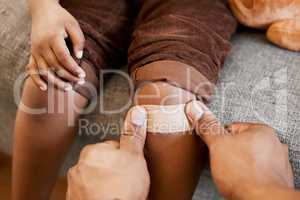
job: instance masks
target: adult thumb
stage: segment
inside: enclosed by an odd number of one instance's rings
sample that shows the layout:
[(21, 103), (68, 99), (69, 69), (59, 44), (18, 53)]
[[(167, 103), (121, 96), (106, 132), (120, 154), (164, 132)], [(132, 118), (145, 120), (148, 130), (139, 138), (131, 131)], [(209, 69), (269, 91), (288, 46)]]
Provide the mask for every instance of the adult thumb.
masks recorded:
[(224, 128), (223, 126), (215, 116), (202, 102), (198, 101), (192, 101), (187, 104), (185, 110), (187, 117), (190, 121), (194, 128), (197, 134), (202, 138), (205, 143), (209, 146), (218, 139), (227, 134), (227, 132)]
[(145, 143), (146, 138), (147, 118), (147, 113), (145, 109), (143, 107), (139, 106), (135, 106), (130, 109), (127, 114), (121, 136), (120, 141), (120, 149), (121, 149), (134, 153), (143, 154), (143, 151)]

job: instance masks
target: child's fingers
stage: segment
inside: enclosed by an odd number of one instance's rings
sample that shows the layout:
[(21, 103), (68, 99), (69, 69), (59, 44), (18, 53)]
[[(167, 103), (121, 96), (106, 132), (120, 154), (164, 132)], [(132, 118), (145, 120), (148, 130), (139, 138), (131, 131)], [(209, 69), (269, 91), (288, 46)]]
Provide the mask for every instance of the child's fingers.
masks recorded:
[(59, 75), (59, 77), (74, 83), (76, 83), (80, 85), (84, 84), (85, 82), (86, 81), (82, 78), (74, 78), (74, 74), (73, 76), (70, 72), (63, 68), (58, 68), (60, 69), (56, 69), (56, 73), (58, 77)]
[(84, 44), (85, 40), (84, 35), (78, 23), (79, 22), (74, 22), (74, 23), (66, 25), (66, 30), (71, 39), (72, 42), (75, 55), (78, 59), (81, 59), (83, 55)]
[(52, 44), (51, 48), (52, 48), (55, 54), (59, 61), (68, 71), (77, 76), (80, 78), (84, 78), (85, 77), (85, 73), (83, 69), (77, 64), (71, 55), (63, 37), (56, 37)]
[(45, 52), (43, 56), (45, 59), (49, 67), (55, 71), (59, 77), (69, 81), (72, 82), (76, 83), (80, 81), (81, 79), (76, 76), (72, 75), (71, 73), (64, 69), (58, 61), (53, 51), (52, 51), (49, 46), (49, 50)]
[(58, 88), (64, 91), (71, 91), (73, 88), (71, 84), (70, 83), (66, 83), (57, 77), (52, 71), (48, 70), (47, 75), (47, 79), (49, 83), (51, 83)]
[(29, 61), (29, 62), (27, 66), (26, 67), (28, 73), (32, 79), (33, 81), (37, 86), (38, 87), (43, 91), (46, 91), (47, 89), (47, 85), (41, 78), (35, 61), (33, 57), (31, 55)]
[(52, 51), (50, 47), (47, 47), (47, 50), (43, 52), (43, 55), (42, 55), (44, 59), (45, 59), (47, 63), (50, 68), (59, 68), (61, 64), (58, 61), (55, 55)]
[(66, 83), (57, 77), (49, 68), (47, 64), (44, 59), (40, 57), (41, 58), (37, 59), (37, 62), (40, 75), (46, 80), (48, 81), (48, 84), (51, 84), (56, 87), (64, 91), (68, 91), (72, 90), (72, 85), (68, 83)]

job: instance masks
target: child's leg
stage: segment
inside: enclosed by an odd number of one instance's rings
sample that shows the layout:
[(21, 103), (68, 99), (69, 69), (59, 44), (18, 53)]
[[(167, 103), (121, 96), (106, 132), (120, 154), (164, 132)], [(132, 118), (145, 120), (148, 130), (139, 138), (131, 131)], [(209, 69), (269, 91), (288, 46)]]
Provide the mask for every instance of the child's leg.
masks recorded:
[[(33, 200), (38, 199), (48, 199), (52, 188), (55, 182), (60, 165), (73, 141), (77, 127), (70, 126), (68, 120), (76, 123), (79, 114), (75, 112), (73, 107), (67, 102), (71, 100), (75, 102), (77, 108), (84, 108), (87, 102), (86, 98), (75, 92), (65, 93), (57, 89), (53, 89), (56, 96), (51, 103), (55, 107), (55, 112), (36, 115), (25, 112), (20, 109), (17, 114), (14, 137), (13, 175), (13, 200), (29, 199)], [(31, 108), (47, 108), (48, 104), (47, 93), (41, 91), (34, 84), (31, 79), (28, 79), (24, 86), (22, 101), (25, 105)], [(58, 112), (58, 107), (62, 107), (64, 112)]]
[[(60, 166), (70, 145), (71, 145), (77, 129), (76, 126), (68, 126), (68, 120), (76, 124), (79, 116), (78, 112), (74, 112), (74, 107), (68, 100), (73, 99), (78, 110), (85, 107), (87, 103), (87, 99), (91, 98), (89, 90), (86, 89), (87, 84), (82, 87), (77, 87), (68, 95), (56, 89), (51, 90), (55, 95), (51, 102), (48, 102), (47, 93), (40, 91), (29, 78), (25, 84), (21, 101), (28, 107), (33, 108), (48, 107), (49, 105), (54, 107), (54, 111), (49, 111), (45, 114), (31, 114), (19, 108), (16, 121), (14, 137), (13, 180), (13, 200), (42, 200), (49, 199), (50, 194), (56, 178)], [(110, 68), (121, 63), (126, 58), (126, 54), (128, 43), (134, 12), (131, 5), (125, 0), (119, 0), (113, 3), (109, 0), (92, 0), (88, 1), (76, 0), (61, 0), (61, 4), (78, 20), (85, 35), (86, 40), (83, 58), (79, 64), (87, 73), (86, 81), (96, 87), (98, 86), (99, 82), (97, 74), (100, 69)], [(62, 113), (58, 108), (64, 108)]]
[[(202, 141), (189, 131), (185, 132), (169, 133), (148, 133), (145, 150), (151, 179), (151, 186), (149, 199), (154, 200), (176, 199), (181, 200), (186, 200), (191, 199), (192, 196), (199, 179), (200, 173), (206, 161), (207, 155), (207, 151), (206, 147)], [(147, 104), (162, 105), (173, 105), (185, 103), (196, 98), (194, 94), (177, 87), (171, 85), (165, 82), (157, 82), (155, 83), (147, 84), (140, 88), (136, 94), (136, 103), (143, 105)]]
[[(129, 51), (130, 72), (137, 84), (144, 82), (137, 91), (138, 104), (180, 104), (196, 98), (209, 102), (213, 89), (218, 77), (219, 71), (230, 48), (229, 39), (235, 29), (236, 23), (234, 18), (228, 10), (222, 0), (144, 0), (138, 17), (136, 29), (133, 34), (133, 39)], [(167, 135), (149, 133), (146, 144), (148, 162), (151, 180), (150, 200), (159, 200), (172, 199), (177, 200), (187, 200), (191, 198), (198, 180), (199, 173), (207, 155), (206, 149), (196, 136), (188, 134)], [(144, 85), (147, 81), (155, 84), (148, 83)]]

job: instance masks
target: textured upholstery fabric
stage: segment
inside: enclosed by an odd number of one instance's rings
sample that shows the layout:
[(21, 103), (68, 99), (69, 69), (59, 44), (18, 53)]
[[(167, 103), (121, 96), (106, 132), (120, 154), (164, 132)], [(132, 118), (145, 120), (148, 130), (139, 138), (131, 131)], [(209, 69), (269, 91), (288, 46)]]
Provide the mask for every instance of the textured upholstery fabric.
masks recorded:
[(15, 116), (16, 106), (14, 102), (13, 91), (12, 92), (14, 81), (23, 70), (24, 66), (27, 62), (28, 54), (28, 42), (30, 25), (26, 7), (26, 1), (24, 0), (19, 1), (15, 0), (0, 0), (0, 71), (1, 69), (0, 78), (0, 149), (8, 152), (10, 149), (12, 128)]
[[(223, 122), (227, 123), (233, 121), (262, 121), (275, 127), (281, 140), (289, 145), (290, 153), (290, 159), (293, 165), (297, 187), (300, 188), (300, 78), (300, 58), (299, 54), (277, 48), (267, 42), (263, 34), (249, 31), (240, 31), (233, 39), (233, 49), (225, 64), (211, 108)], [(11, 135), (16, 108), (13, 96), (13, 85), (18, 76), (22, 72), (27, 61), (28, 53), (28, 42), (30, 26), (26, 8), (25, 0), (0, 0), (0, 119), (0, 149), (9, 152), (11, 144)], [(103, 115), (96, 111), (94, 113), (82, 118), (89, 120), (90, 124), (101, 124), (101, 135), (86, 135), (84, 129), (79, 131), (80, 135), (74, 145), (64, 167), (64, 171), (76, 160), (80, 150), (85, 144), (98, 142), (104, 131), (108, 131), (109, 135), (113, 135), (117, 132), (115, 127), (111, 127), (112, 123), (119, 124), (122, 120), (123, 114)], [(126, 103), (128, 99), (128, 88), (124, 87), (124, 78), (114, 77), (106, 82), (104, 92), (104, 108), (117, 108)], [(203, 199), (212, 200), (219, 199), (210, 177), (209, 172), (206, 170), (202, 177), (194, 198), (195, 200)]]

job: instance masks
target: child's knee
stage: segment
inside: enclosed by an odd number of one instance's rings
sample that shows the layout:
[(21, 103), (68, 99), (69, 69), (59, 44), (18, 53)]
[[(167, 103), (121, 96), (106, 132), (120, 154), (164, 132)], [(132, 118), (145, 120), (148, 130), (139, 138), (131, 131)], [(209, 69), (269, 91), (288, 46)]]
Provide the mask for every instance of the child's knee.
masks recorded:
[(152, 83), (148, 83), (141, 86), (137, 89), (135, 97), (135, 104), (144, 106), (148, 113), (148, 118), (147, 129), (148, 133), (168, 134), (172, 134), (191, 133), (192, 128), (185, 114), (185, 103), (196, 99), (196, 96), (190, 92), (178, 87), (171, 85), (166, 82), (154, 82)]
[(47, 92), (41, 91), (37, 85), (35, 84), (31, 78), (27, 78), (25, 82), (23, 87), (22, 96), (20, 102), (20, 104), (33, 109), (39, 108), (47, 106), (48, 101), (47, 98)]
[[(132, 67), (131, 75), (135, 83), (141, 85), (140, 83), (153, 83), (161, 81), (168, 83), (169, 87), (166, 86), (161, 88), (167, 88), (166, 91), (170, 91), (175, 92), (183, 91), (180, 96), (182, 98), (186, 96), (191, 96), (191, 94), (195, 95), (199, 99), (206, 103), (210, 102), (214, 91), (214, 85), (201, 73), (191, 66), (181, 62), (169, 60), (163, 60), (159, 61), (156, 61), (136, 68)], [(152, 84), (152, 91), (154, 86)], [(138, 87), (141, 88), (143, 85)]]
[(179, 87), (177, 87), (166, 82), (160, 81), (156, 82), (149, 82), (141, 85), (137, 88), (134, 100), (134, 104), (140, 105), (144, 106), (148, 113), (148, 124), (147, 131), (150, 133), (160, 133), (164, 134), (175, 133), (183, 133), (190, 132), (191, 128), (190, 124), (186, 116), (184, 111), (185, 103), (196, 99), (196, 96), (192, 93)]
[(23, 112), (29, 115), (42, 116), (59, 116), (56, 114), (62, 115), (66, 115), (69, 111), (73, 111), (83, 109), (86, 103), (87, 103), (87, 99), (74, 91), (65, 92), (54, 87), (48, 87), (48, 91), (41, 91), (35, 84), (31, 78), (28, 78), (24, 84), (22, 93), (21, 98), (19, 102), (18, 109)]
[(192, 93), (179, 87), (177, 87), (166, 82), (160, 81), (156, 82), (150, 82), (139, 86), (136, 91), (135, 98), (135, 104), (146, 105), (148, 104), (153, 105), (170, 105), (183, 104), (189, 101), (196, 99), (196, 96)]

